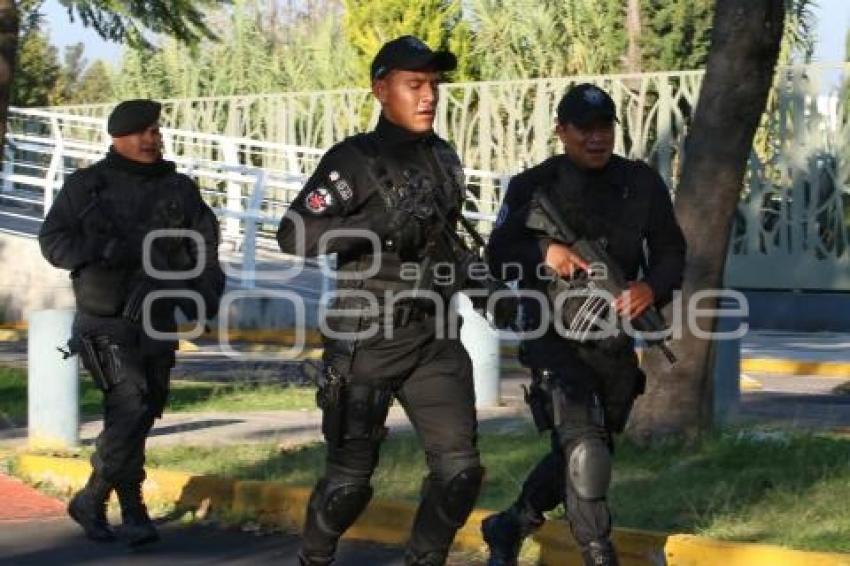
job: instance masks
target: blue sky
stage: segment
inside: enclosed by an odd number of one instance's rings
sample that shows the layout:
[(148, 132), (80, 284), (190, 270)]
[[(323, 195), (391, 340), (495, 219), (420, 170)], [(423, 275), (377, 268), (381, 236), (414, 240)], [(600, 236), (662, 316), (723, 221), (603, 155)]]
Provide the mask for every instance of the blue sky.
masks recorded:
[[(59, 4), (57, 0), (47, 0), (44, 10), (49, 27), (52, 42), (59, 47), (82, 41), (86, 46), (86, 58), (90, 61), (100, 58), (110, 62), (116, 62), (120, 59), (122, 47), (118, 44), (103, 41), (97, 34), (81, 25), (78, 20), (71, 24), (66, 12)], [(815, 11), (818, 18), (817, 34), (818, 38), (815, 54), (815, 61), (830, 62), (843, 60), (845, 35), (850, 27), (850, 0), (818, 0), (818, 6)]]

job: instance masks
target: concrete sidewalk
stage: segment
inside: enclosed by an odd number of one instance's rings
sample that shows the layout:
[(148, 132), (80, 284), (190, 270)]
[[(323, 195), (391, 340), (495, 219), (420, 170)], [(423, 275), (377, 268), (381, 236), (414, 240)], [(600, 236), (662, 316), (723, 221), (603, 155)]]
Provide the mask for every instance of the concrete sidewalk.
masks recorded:
[[(148, 441), (148, 446), (189, 445), (223, 445), (258, 442), (272, 442), (286, 448), (321, 441), (321, 412), (314, 410), (232, 412), (166, 413), (156, 424)], [(850, 430), (850, 396), (833, 393), (835, 379), (757, 375), (763, 389), (743, 393), (739, 409), (732, 422), (818, 430)], [(480, 432), (491, 434), (527, 430), (532, 426), (529, 413), (523, 401), (521, 386), (528, 380), (526, 373), (514, 372), (502, 380), (502, 407), (479, 409)], [(26, 446), (27, 434), (26, 427), (0, 429), (0, 448), (16, 449)], [(391, 433), (412, 432), (412, 427), (399, 405), (393, 405), (387, 421)], [(90, 419), (80, 425), (82, 445), (91, 445), (102, 428), (101, 419)]]
[[(322, 440), (320, 410), (314, 410), (195, 413), (167, 413), (155, 424), (146, 446), (197, 445), (213, 446), (257, 442), (273, 442), (282, 447), (292, 447)], [(479, 431), (495, 434), (523, 429), (531, 424), (523, 408), (514, 406), (479, 409)], [(0, 429), (0, 448), (18, 449), (26, 446), (27, 434), (26, 427)], [(391, 433), (412, 432), (412, 426), (401, 408), (396, 405), (391, 408), (387, 423)], [(92, 419), (82, 423), (80, 430), (81, 443), (85, 446), (92, 445), (103, 427), (100, 419)]]
[[(850, 430), (850, 395), (835, 390), (844, 381), (833, 376), (779, 374), (768, 371), (742, 371), (756, 382), (758, 389), (742, 392), (741, 405), (733, 419), (738, 422), (805, 428)], [(283, 446), (293, 446), (321, 440), (321, 416), (319, 410), (269, 411), (234, 413), (168, 413), (156, 423), (149, 445), (189, 444), (212, 445), (252, 442), (276, 442)], [(310, 368), (302, 362), (283, 360), (273, 353), (250, 352), (247, 359), (232, 359), (211, 345), (204, 345), (201, 350), (181, 352), (173, 375), (175, 379), (187, 378), (215, 381), (252, 381), (305, 384), (309, 382)], [(850, 381), (850, 335), (833, 333), (801, 334), (770, 332), (751, 332), (742, 343), (742, 367), (764, 365), (764, 360), (788, 363), (829, 363), (847, 367), (846, 381)], [(483, 431), (492, 433), (531, 426), (521, 388), (528, 379), (527, 369), (509, 370), (506, 363), (501, 385), (502, 406), (478, 411)], [(0, 364), (26, 366), (26, 341), (0, 342)], [(0, 428), (0, 447), (19, 447), (26, 443), (26, 428)], [(394, 405), (387, 423), (392, 431), (411, 431), (411, 426), (400, 407)], [(80, 435), (84, 444), (92, 443), (102, 427), (99, 418), (83, 423)]]

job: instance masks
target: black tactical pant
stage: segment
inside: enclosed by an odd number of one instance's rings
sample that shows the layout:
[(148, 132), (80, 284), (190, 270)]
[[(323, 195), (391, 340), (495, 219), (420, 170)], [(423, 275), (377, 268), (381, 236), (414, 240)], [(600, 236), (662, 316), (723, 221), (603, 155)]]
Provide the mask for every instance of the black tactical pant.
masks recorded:
[[(550, 452), (539, 461), (525, 480), (517, 505), (542, 521), (542, 513), (553, 509), (560, 503), (564, 504), (567, 518), (577, 542), (583, 546), (593, 541), (608, 539), (611, 533), (612, 521), (606, 498), (613, 434), (623, 431), (635, 398), (643, 391), (644, 378), (630, 343), (613, 351), (584, 350), (580, 352), (573, 348), (548, 349), (546, 358), (553, 363), (547, 365), (548, 378), (544, 384), (548, 399), (545, 409), (552, 427)], [(609, 455), (592, 454), (590, 462), (584, 462), (585, 484), (577, 490), (576, 474), (581, 475), (570, 462), (580, 444), (599, 446), (599, 441), (604, 442)], [(587, 490), (587, 480), (598, 483)], [(542, 374), (542, 367), (533, 371)]]
[[(477, 425), (471, 361), (459, 340), (435, 340), (432, 318), (396, 330), (393, 339), (366, 340), (352, 347), (349, 343), (327, 341), (325, 347), (325, 364), (347, 378), (342, 413), (323, 406), (323, 426), (327, 443), (326, 473), (314, 490), (303, 535), (302, 555), (316, 563), (333, 556), (339, 536), (354, 522), (371, 497), (370, 480), (379, 458), (379, 448), (386, 432), (384, 425), (391, 400), (395, 398), (401, 403), (423, 445), (430, 474), (424, 481), (422, 498), (407, 551), (407, 562), (418, 564), (419, 557), (430, 556), (428, 564), (442, 563), (457, 530), (465, 521), (476, 499), (482, 475), (477, 447)], [(343, 420), (342, 427), (337, 427), (339, 417)]]
[[(169, 352), (159, 355), (146, 355), (138, 348), (119, 346), (106, 348), (102, 345), (98, 349), (99, 361), (109, 382), (103, 398), (104, 427), (96, 442), (96, 449), (90, 460), (95, 473), (113, 486), (141, 484), (145, 478), (144, 466), (145, 458), (144, 452), (146, 439), (156, 418), (160, 417), (167, 401), (170, 369), (173, 365), (173, 353)], [(84, 364), (91, 372), (91, 360), (84, 359)]]

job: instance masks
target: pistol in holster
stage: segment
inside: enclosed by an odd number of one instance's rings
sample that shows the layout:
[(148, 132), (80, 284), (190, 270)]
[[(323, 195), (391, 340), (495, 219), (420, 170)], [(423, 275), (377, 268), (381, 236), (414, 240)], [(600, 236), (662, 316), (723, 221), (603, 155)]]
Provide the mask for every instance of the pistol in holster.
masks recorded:
[(122, 381), (121, 362), (119, 346), (111, 341), (109, 337), (104, 335), (81, 335), (72, 337), (68, 344), (68, 352), (63, 352), (66, 357), (76, 354), (80, 355), (84, 366), (89, 372), (96, 386), (106, 393)]
[(322, 431), (329, 444), (339, 445), (344, 438), (346, 377), (328, 363), (318, 377), (316, 399), (318, 407), (323, 410)]
[(529, 387), (523, 386), (524, 394), (524, 398), (531, 411), (534, 423), (539, 432), (544, 432), (552, 429), (554, 425), (552, 409), (552, 401), (553, 375), (550, 370), (532, 369), (532, 380)]

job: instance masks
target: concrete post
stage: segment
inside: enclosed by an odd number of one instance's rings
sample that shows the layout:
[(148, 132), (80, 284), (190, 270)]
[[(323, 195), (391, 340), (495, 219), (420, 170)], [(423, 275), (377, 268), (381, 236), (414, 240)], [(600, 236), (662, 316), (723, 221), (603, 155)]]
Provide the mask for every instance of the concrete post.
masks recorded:
[(456, 306), (458, 314), (463, 318), (460, 334), (460, 338), (472, 361), (473, 367), (473, 373), (477, 407), (494, 407), (500, 404), (500, 343), (498, 331), (491, 327), (487, 320), (473, 309), (471, 300), (465, 294), (458, 294)]
[(57, 348), (65, 348), (71, 335), (74, 310), (44, 310), (31, 312), (28, 318), (28, 439), (30, 448), (60, 449), (77, 447), (79, 443), (79, 375), (78, 360), (76, 356), (64, 360)]

